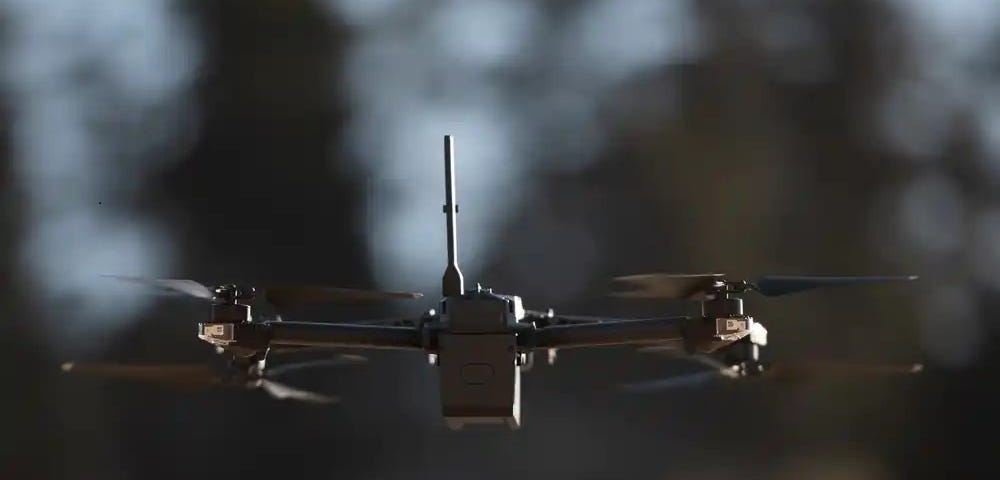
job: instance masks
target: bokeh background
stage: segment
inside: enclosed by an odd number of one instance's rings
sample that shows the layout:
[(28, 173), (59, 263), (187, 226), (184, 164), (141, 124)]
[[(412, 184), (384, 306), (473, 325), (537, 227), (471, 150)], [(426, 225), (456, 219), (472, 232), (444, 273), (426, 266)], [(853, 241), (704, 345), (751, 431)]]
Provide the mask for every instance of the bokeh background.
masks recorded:
[[(1000, 13), (989, 0), (744, 1), (258, 0), (249, 1), (5, 0), (0, 2), (0, 95), (2, 378), (0, 478), (615, 478), (882, 479), (994, 476), (997, 347), (1000, 277)], [(107, 273), (194, 278), (206, 282), (290, 282), (424, 291), (428, 296), (412, 304), (288, 311), (285, 318), (322, 321), (414, 314), (436, 304), (445, 259), (441, 136), (457, 135), (460, 257), (467, 280), (523, 296), (529, 307), (623, 316), (689, 312), (692, 306), (603, 299), (609, 276), (650, 271), (755, 273), (920, 274), (916, 285), (826, 291), (748, 304), (771, 331), (771, 357), (928, 363), (923, 378), (818, 383), (792, 389), (748, 384), (629, 398), (614, 391), (615, 383), (691, 371), (691, 366), (616, 348), (563, 352), (555, 367), (537, 367), (525, 376), (523, 430), (448, 432), (440, 421), (436, 375), (420, 354), (375, 353), (367, 368), (300, 374), (289, 383), (344, 395), (345, 403), (329, 409), (294, 405), (235, 390), (179, 395), (150, 386), (65, 377), (58, 369), (64, 359), (170, 362), (220, 360), (193, 332), (206, 306), (149, 295), (99, 277)]]

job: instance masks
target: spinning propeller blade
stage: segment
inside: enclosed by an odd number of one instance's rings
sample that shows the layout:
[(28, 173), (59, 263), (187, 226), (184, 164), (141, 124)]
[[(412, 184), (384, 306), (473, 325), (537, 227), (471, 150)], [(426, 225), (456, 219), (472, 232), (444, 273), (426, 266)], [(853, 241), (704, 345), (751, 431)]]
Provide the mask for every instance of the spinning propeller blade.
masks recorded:
[[(671, 274), (654, 273), (619, 277), (612, 280), (630, 286), (632, 290), (612, 292), (609, 296), (632, 298), (690, 299), (695, 300), (700, 299), (719, 282), (726, 282), (725, 275), (716, 273), (706, 274)], [(753, 290), (765, 296), (779, 296), (818, 288), (916, 280), (918, 276), (809, 276), (763, 275), (756, 279), (745, 283), (737, 293), (747, 289)]]
[(334, 351), (341, 347), (317, 346), (279, 346), (275, 347), (268, 348), (268, 358), (272, 358), (276, 355), (287, 355), (303, 353), (323, 352), (330, 353), (334, 353)]
[(765, 296), (776, 296), (799, 292), (817, 288), (890, 282), (911, 281), (917, 280), (918, 276), (851, 276), (847, 277), (831, 276), (799, 276), (765, 275), (760, 277), (752, 283), (756, 291)]
[(716, 368), (715, 359), (711, 363), (705, 362), (712, 370), (654, 380), (624, 384), (619, 387), (629, 393), (647, 393), (681, 387), (701, 386), (717, 380), (734, 380), (759, 378), (778, 383), (795, 384), (824, 378), (831, 379), (844, 379), (915, 374), (923, 371), (923, 364), (893, 365), (865, 364), (834, 362), (804, 362), (773, 364), (758, 375), (743, 376), (733, 367)]
[(280, 306), (313, 303), (364, 303), (398, 299), (414, 299), (423, 297), (422, 293), (400, 292), (389, 292), (331, 287), (285, 287), (273, 287), (265, 288), (265, 297), (269, 303)]
[(812, 380), (819, 377), (840, 378), (872, 377), (915, 374), (922, 372), (924, 367), (919, 363), (901, 365), (897, 364), (868, 364), (821, 361), (809, 361), (807, 362), (785, 363), (776, 363), (764, 370), (763, 376), (775, 381), (791, 383)]
[(681, 387), (687, 387), (703, 385), (712, 381), (720, 376), (719, 372), (713, 371), (706, 371), (689, 374), (676, 376), (663, 379), (648, 381), (623, 384), (619, 386), (622, 391), (635, 394), (653, 392)]
[(289, 372), (304, 369), (342, 366), (347, 365), (354, 365), (367, 362), (367, 358), (361, 355), (349, 354), (341, 354), (334, 358), (314, 360), (280, 365), (265, 370), (265, 376), (271, 378), (283, 375)]
[(614, 292), (609, 295), (624, 298), (657, 298), (688, 299), (697, 297), (716, 282), (724, 280), (724, 274), (713, 273), (701, 274), (669, 274), (653, 273), (624, 276), (613, 278), (614, 281), (633, 287), (634, 290)]
[(62, 371), (86, 375), (117, 379), (144, 381), (177, 388), (194, 388), (211, 386), (223, 382), (216, 372), (207, 366), (199, 364), (157, 364), (133, 365), (105, 362), (91, 362), (87, 363), (67, 362), (61, 365)]
[(687, 353), (683, 350), (679, 350), (675, 348), (665, 348), (664, 346), (655, 345), (644, 347), (637, 349), (637, 353), (649, 353), (666, 354), (676, 359), (694, 362), (713, 370), (722, 371), (729, 371), (733, 369), (721, 361), (709, 355), (700, 353)]
[[(400, 292), (391, 292), (320, 286), (277, 286), (263, 288), (265, 297), (268, 302), (276, 306), (289, 306), (301, 304), (320, 303), (338, 303), (351, 304), (366, 303), (397, 299), (414, 299), (422, 297), (422, 293)], [(107, 278), (111, 278), (156, 288), (164, 291), (184, 294), (196, 298), (207, 300), (215, 299), (217, 291), (193, 280), (183, 279), (156, 279), (114, 275), (101, 275)]]
[(260, 388), (276, 399), (287, 399), (326, 404), (338, 402), (340, 397), (328, 396), (295, 388), (272, 380), (268, 377), (278, 376), (293, 370), (327, 366), (335, 366), (361, 363), (367, 360), (359, 355), (343, 354), (336, 358), (324, 360), (283, 365), (270, 370), (265, 369), (264, 378), (259, 377), (241, 380), (237, 382), (227, 381), (210, 367), (200, 364), (156, 364), (134, 365), (105, 362), (95, 362), (85, 363), (67, 362), (62, 365), (62, 370), (79, 374), (124, 380), (144, 381), (174, 388), (186, 389), (205, 388), (215, 386), (243, 386), (253, 389)]
[(678, 355), (684, 352), (684, 346), (676, 343), (668, 343), (664, 344), (654, 343), (637, 349), (636, 351), (640, 353), (653, 353), (674, 355)]
[(659, 346), (651, 346), (638, 349), (639, 353), (660, 353), (667, 354), (677, 359), (692, 361), (710, 369), (706, 371), (670, 377), (663, 379), (626, 384), (619, 386), (623, 390), (630, 393), (646, 393), (660, 390), (701, 385), (722, 378), (734, 379), (739, 377), (739, 372), (713, 357), (703, 354), (689, 354), (673, 349), (666, 349)]
[(326, 404), (335, 403), (339, 401), (339, 397), (328, 396), (308, 391), (294, 388), (281, 383), (266, 379), (261, 379), (260, 387), (272, 397), (280, 400), (289, 399), (307, 402), (307, 403)]
[(211, 289), (195, 281), (186, 279), (155, 279), (115, 275), (101, 275), (104, 277), (143, 285), (161, 289), (167, 292), (184, 294), (196, 298), (210, 300), (214, 297), (213, 293)]

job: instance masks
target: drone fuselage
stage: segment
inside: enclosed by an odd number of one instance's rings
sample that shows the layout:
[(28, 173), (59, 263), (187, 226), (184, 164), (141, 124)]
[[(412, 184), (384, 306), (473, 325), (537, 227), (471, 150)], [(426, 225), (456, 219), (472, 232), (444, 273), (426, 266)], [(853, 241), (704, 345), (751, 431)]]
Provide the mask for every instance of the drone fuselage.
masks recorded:
[(497, 295), (488, 290), (478, 288), (463, 295), (447, 297), (441, 301), (441, 312), (436, 353), (440, 376), (440, 392), (443, 415), (448, 426), (453, 429), (459, 429), (468, 424), (503, 424), (514, 430), (520, 427), (520, 372), (521, 366), (516, 327), (525, 314), (519, 297)]
[[(647, 289), (621, 293), (636, 298), (703, 298), (701, 316), (634, 319), (611, 319), (600, 317), (556, 316), (554, 311), (525, 311), (520, 297), (496, 294), (480, 286), (467, 290), (457, 257), (457, 207), (454, 170), (454, 145), (451, 136), (445, 136), (445, 205), (448, 261), (443, 275), (440, 311), (430, 310), (418, 317), (395, 318), (390, 321), (347, 323), (324, 323), (253, 319), (250, 304), (255, 299), (256, 289), (225, 284), (212, 290), (192, 280), (161, 279), (145, 283), (213, 301), (212, 319), (198, 325), (198, 338), (233, 356), (228, 382), (267, 389), (273, 396), (327, 402), (323, 397), (278, 385), (265, 377), (266, 357), (273, 347), (304, 347), (386, 349), (424, 352), (438, 369), (441, 406), (446, 425), (454, 430), (476, 424), (499, 425), (518, 430), (521, 424), (521, 372), (530, 368), (533, 350), (546, 350), (551, 365), (557, 350), (620, 345), (644, 345), (663, 350), (684, 350), (689, 353), (710, 353), (739, 342), (743, 348), (728, 348), (726, 366), (717, 369), (727, 378), (763, 375), (759, 347), (767, 345), (767, 330), (744, 312), (740, 294), (752, 290), (771, 297), (821, 286), (900, 279), (912, 280), (916, 277), (809, 277), (765, 276), (755, 281), (727, 282), (721, 274), (672, 275), (639, 275), (620, 277)], [(264, 298), (275, 305), (335, 298), (362, 301), (377, 298), (418, 298), (420, 294), (386, 293), (375, 295), (354, 289), (266, 288)], [(97, 367), (91, 370), (136, 376), (136, 370)], [(71, 362), (64, 370), (75, 368)]]
[(447, 135), (445, 142), (446, 201), (443, 210), (447, 217), (448, 261), (443, 278), (440, 312), (431, 311), (419, 319), (402, 326), (272, 321), (254, 323), (248, 307), (237, 303), (240, 298), (252, 296), (253, 292), (224, 297), (227, 303), (214, 306), (212, 321), (199, 325), (199, 338), (245, 358), (256, 359), (273, 346), (309, 346), (415, 350), (426, 351), (439, 370), (442, 411), (447, 425), (454, 430), (476, 424), (504, 425), (511, 429), (519, 429), (521, 420), (520, 391), (521, 373), (534, 349), (543, 348), (552, 353), (555, 349), (675, 341), (681, 341), (684, 336), (678, 317), (546, 326), (541, 328), (528, 321), (520, 297), (496, 294), (480, 286), (466, 291), (457, 255), (457, 205), (455, 195), (453, 139)]

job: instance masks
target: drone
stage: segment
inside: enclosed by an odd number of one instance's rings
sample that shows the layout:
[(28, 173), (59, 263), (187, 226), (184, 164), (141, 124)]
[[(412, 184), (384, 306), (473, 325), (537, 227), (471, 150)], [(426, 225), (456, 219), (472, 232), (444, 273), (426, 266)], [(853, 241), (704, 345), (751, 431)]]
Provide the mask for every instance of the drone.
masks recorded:
[[(258, 288), (230, 284), (210, 288), (192, 280), (121, 278), (211, 302), (211, 318), (197, 325), (197, 337), (231, 358), (223, 372), (196, 365), (129, 365), (110, 363), (64, 363), (65, 371), (117, 378), (154, 381), (179, 386), (233, 386), (264, 390), (273, 397), (327, 404), (337, 399), (276, 383), (274, 377), (296, 369), (362, 363), (364, 357), (344, 353), (332, 359), (267, 367), (269, 354), (316, 349), (400, 350), (424, 353), (439, 373), (441, 411), (446, 426), (456, 431), (470, 425), (499, 425), (514, 430), (521, 428), (521, 373), (531, 368), (535, 351), (545, 351), (551, 365), (560, 349), (629, 345), (639, 347), (641, 351), (668, 352), (698, 360), (712, 369), (700, 376), (729, 379), (773, 376), (774, 370), (760, 361), (759, 350), (767, 341), (767, 330), (743, 311), (742, 294), (752, 292), (772, 296), (829, 286), (913, 280), (917, 277), (832, 277), (764, 276), (754, 281), (730, 281), (722, 274), (671, 275), (649, 274), (620, 277), (615, 280), (634, 289), (611, 294), (629, 298), (696, 300), (702, 303), (701, 317), (676, 316), (638, 319), (560, 315), (551, 310), (525, 310), (521, 297), (497, 293), (479, 284), (468, 289), (458, 262), (457, 213), (453, 136), (444, 136), (445, 202), (447, 237), (447, 264), (442, 277), (440, 306), (410, 317), (347, 323), (303, 322), (254, 318), (251, 314)], [(276, 306), (323, 302), (351, 303), (420, 298), (420, 293), (386, 292), (328, 287), (278, 287), (262, 288), (265, 301)], [(659, 391), (665, 384), (656, 381), (624, 386), (627, 391)], [(900, 371), (891, 367), (879, 373)], [(724, 353), (722, 360), (709, 355)]]

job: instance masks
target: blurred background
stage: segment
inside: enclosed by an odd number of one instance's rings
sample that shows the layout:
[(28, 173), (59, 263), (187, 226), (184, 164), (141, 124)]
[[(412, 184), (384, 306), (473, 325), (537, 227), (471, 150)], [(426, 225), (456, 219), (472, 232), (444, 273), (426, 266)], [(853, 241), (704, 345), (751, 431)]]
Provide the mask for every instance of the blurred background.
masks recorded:
[[(1000, 13), (989, 0), (741, 1), (261, 0), (244, 1), (4, 0), (0, 2), (0, 113), (2, 372), (0, 478), (605, 478), (894, 479), (995, 473), (992, 409), (1000, 400), (991, 369), (999, 363), (995, 317), (1000, 311)], [(616, 383), (691, 371), (692, 366), (620, 348), (562, 352), (555, 367), (537, 366), (524, 379), (523, 430), (449, 432), (440, 419), (436, 374), (418, 354), (374, 353), (368, 367), (298, 375), (290, 383), (344, 396), (343, 405), (316, 408), (229, 390), (181, 395), (150, 386), (62, 376), (58, 365), (68, 359), (156, 362), (213, 361), (217, 356), (193, 334), (206, 306), (152, 295), (99, 277), (114, 274), (192, 278), (205, 282), (284, 282), (424, 291), (421, 301), (365, 308), (315, 308), (285, 314), (289, 319), (325, 321), (412, 314), (436, 305), (445, 260), (441, 144), (443, 134), (456, 135), (460, 257), (466, 279), (522, 296), (529, 308), (623, 316), (691, 312), (690, 305), (603, 299), (609, 276), (653, 271), (805, 274), (920, 274), (918, 284), (824, 291), (773, 300), (748, 299), (750, 311), (770, 329), (771, 357), (903, 362), (926, 361), (929, 373), (919, 378), (819, 383), (795, 388), (743, 385), (630, 397), (615, 392)]]

